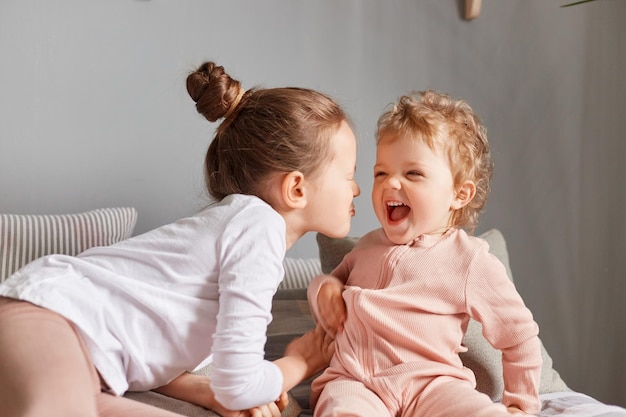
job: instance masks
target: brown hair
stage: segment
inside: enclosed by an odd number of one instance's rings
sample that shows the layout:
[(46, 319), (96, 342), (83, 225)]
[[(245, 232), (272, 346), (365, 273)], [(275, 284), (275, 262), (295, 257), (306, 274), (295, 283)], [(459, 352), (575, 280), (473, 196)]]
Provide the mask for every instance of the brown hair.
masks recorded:
[(330, 139), (347, 117), (339, 105), (328, 96), (313, 90), (291, 87), (247, 90), (242, 96), (241, 84), (226, 73), (223, 67), (211, 62), (205, 62), (187, 77), (187, 91), (196, 103), (196, 110), (211, 122), (226, 117), (218, 128), (205, 156), (205, 179), (207, 190), (212, 197), (219, 200), (233, 193), (256, 195), (268, 202), (268, 191), (265, 186), (267, 178), (273, 173), (299, 171), (306, 176), (315, 176), (333, 156)]
[(455, 186), (466, 180), (472, 180), (476, 186), (476, 194), (470, 203), (455, 212), (452, 217), (452, 226), (465, 227), (472, 231), (477, 226), (479, 213), (484, 209), (488, 196), (493, 169), (486, 129), (467, 102), (453, 99), (448, 95), (430, 90), (404, 96), (379, 118), (377, 126), (377, 143), (384, 137), (409, 137), (422, 140), (433, 149), (437, 144), (441, 144), (447, 155)]

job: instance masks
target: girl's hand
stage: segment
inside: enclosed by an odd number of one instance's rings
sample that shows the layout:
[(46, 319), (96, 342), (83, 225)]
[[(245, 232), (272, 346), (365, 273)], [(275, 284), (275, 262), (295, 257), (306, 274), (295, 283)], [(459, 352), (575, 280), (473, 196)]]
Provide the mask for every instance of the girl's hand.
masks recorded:
[(214, 410), (223, 417), (281, 417), (282, 412), (287, 406), (289, 401), (287, 393), (283, 393), (277, 401), (260, 406), (252, 408), (248, 410), (234, 411), (224, 409), (220, 410)]
[(286, 348), (284, 357), (298, 358), (302, 363), (306, 365), (306, 372), (301, 376), (301, 380), (305, 379), (317, 373), (327, 367), (334, 353), (334, 341), (319, 324), (315, 329), (311, 330), (288, 344)]
[(334, 352), (334, 341), (319, 324), (315, 329), (308, 332), (290, 342), (286, 348), (284, 356), (274, 361), (274, 362), (280, 369), (283, 375), (283, 384), (282, 391), (287, 392), (304, 380), (314, 375), (324, 369), (329, 364)]
[(346, 306), (342, 296), (344, 288), (343, 284), (335, 280), (326, 282), (320, 287), (317, 299), (318, 309), (320, 318), (318, 318), (330, 336), (335, 339), (337, 333), (343, 331), (343, 324), (346, 318)]
[(216, 412), (223, 417), (280, 417), (282, 412), (288, 405), (288, 397), (286, 392), (282, 394), (277, 401), (247, 410), (229, 410), (222, 406), (215, 398), (211, 388), (209, 378), (205, 376), (188, 373), (184, 373), (166, 385), (153, 390), (168, 396), (190, 402)]
[(271, 403), (248, 410), (250, 414), (250, 417), (281, 417), (281, 413), (287, 406), (289, 401), (288, 398), (287, 393), (283, 393), (279, 399), (275, 402)]
[(211, 409), (223, 417), (281, 417), (282, 412), (287, 406), (289, 401), (287, 393), (283, 393), (277, 401), (246, 410), (235, 411), (226, 409), (217, 404)]

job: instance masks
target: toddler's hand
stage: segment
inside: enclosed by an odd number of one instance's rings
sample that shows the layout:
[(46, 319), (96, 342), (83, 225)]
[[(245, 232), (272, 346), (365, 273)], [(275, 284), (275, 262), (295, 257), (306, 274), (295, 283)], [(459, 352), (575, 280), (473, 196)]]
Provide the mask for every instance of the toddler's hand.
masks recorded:
[(527, 413), (515, 406), (508, 406), (507, 409), (508, 413), (514, 416), (530, 416), (532, 415)]
[(335, 338), (337, 333), (343, 331), (343, 324), (346, 318), (346, 306), (342, 296), (344, 288), (342, 284), (336, 281), (328, 281), (323, 284), (320, 289), (318, 294), (317, 301), (320, 320), (331, 337)]

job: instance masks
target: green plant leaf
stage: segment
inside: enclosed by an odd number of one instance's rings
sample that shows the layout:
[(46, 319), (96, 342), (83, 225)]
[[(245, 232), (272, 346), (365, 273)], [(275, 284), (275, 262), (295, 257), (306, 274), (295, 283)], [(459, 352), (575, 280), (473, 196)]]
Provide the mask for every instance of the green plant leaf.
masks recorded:
[(568, 7), (585, 3), (595, 1), (593, 0), (580, 0), (575, 2), (563, 5), (560, 7)]

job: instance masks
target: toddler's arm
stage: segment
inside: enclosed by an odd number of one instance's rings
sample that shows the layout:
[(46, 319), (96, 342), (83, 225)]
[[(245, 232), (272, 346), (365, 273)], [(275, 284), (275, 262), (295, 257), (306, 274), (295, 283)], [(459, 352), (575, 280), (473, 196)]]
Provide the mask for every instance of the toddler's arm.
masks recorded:
[(523, 342), (511, 347), (501, 349), (502, 353), (502, 359), (504, 386), (504, 390), (502, 402), (510, 408), (515, 407), (528, 414), (533, 415), (541, 410), (541, 404), (538, 397), (542, 363), (541, 352), (541, 342), (537, 336), (533, 336)]
[(502, 360), (504, 387), (502, 402), (505, 406), (518, 408), (525, 413), (532, 415), (540, 411), (541, 405), (538, 394), (540, 381), (542, 361), (541, 354), (541, 343), (538, 337), (539, 330), (531, 312), (525, 305), (513, 282), (508, 278), (504, 265), (485, 250), (475, 256), (466, 287), (466, 303), (470, 316), (482, 324), (484, 336), (492, 346), (502, 352)]

